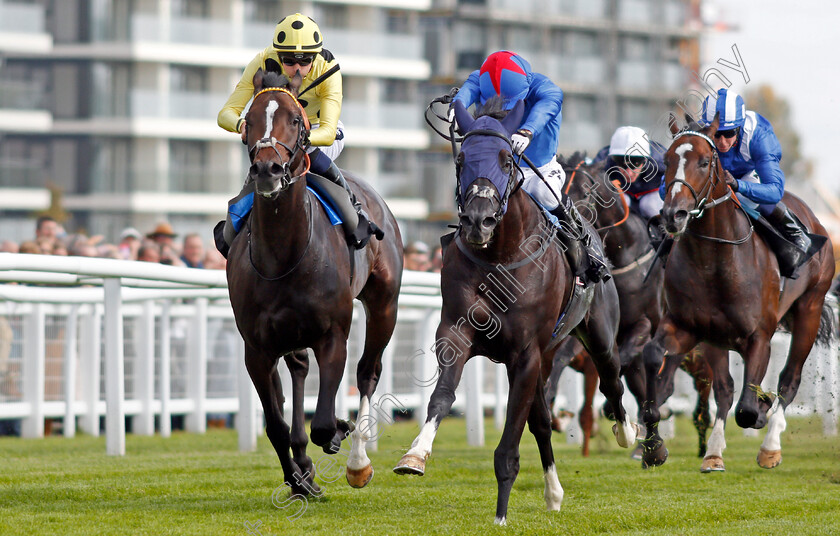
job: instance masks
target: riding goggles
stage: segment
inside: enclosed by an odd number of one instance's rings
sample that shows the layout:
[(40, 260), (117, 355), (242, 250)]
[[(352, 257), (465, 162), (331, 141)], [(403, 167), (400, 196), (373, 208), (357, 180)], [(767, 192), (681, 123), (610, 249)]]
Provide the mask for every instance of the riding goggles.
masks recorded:
[(616, 167), (624, 169), (637, 169), (642, 167), (645, 163), (646, 158), (642, 156), (615, 155), (610, 157), (610, 167)]
[(714, 137), (717, 138), (724, 137), (722, 138), (730, 139), (737, 135), (739, 129), (735, 127), (734, 129), (724, 130), (719, 130), (715, 132)]
[(291, 56), (281, 56), (281, 60), (283, 64), (287, 66), (291, 66), (295, 65), (306, 66), (313, 62), (314, 56), (312, 55), (306, 55), (301, 57)]

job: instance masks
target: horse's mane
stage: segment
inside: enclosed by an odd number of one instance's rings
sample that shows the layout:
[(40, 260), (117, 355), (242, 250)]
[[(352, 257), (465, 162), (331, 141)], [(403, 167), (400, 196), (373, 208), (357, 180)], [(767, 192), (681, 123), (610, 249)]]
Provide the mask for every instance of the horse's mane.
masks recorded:
[(557, 156), (558, 162), (565, 168), (573, 168), (582, 162), (586, 161), (586, 152), (576, 151), (567, 159), (561, 154)]
[(484, 116), (488, 116), (501, 121), (509, 112), (509, 110), (504, 109), (505, 100), (500, 96), (494, 96), (486, 101), (484, 105), (477, 107), (474, 113), (474, 118), (478, 118)]
[(264, 73), (262, 81), (263, 88), (273, 87), (288, 88), (290, 84), (289, 78), (283, 74), (278, 73), (276, 72), (270, 71)]

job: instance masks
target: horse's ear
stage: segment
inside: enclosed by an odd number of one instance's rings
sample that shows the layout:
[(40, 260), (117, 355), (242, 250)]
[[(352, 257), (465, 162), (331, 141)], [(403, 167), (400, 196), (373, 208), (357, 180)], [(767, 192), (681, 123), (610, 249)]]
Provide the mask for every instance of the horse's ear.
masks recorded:
[(509, 135), (511, 135), (520, 127), (524, 113), (524, 100), (519, 100), (501, 122), (503, 127), (505, 128)]
[(668, 124), (670, 131), (673, 137), (678, 133), (680, 129), (677, 123), (677, 118), (673, 113), (669, 113)]
[(254, 95), (263, 89), (263, 78), (265, 73), (261, 67), (255, 74), (253, 79)]
[(299, 71), (296, 71), (295, 75), (290, 79), (287, 78), (288, 83), (286, 87), (296, 98), (299, 93), (302, 83), (303, 79), (300, 75)]
[(458, 100), (455, 100), (452, 105), (454, 107), (456, 123), (460, 132), (465, 133), (471, 129), (475, 121), (467, 110), (462, 101)]

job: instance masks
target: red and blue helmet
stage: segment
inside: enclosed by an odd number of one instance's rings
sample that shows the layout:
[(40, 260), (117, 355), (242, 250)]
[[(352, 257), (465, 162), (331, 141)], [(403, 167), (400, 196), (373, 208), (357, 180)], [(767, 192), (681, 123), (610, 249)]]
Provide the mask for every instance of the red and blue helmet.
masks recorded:
[(498, 95), (503, 97), (505, 101), (504, 109), (509, 110), (520, 100), (524, 100), (528, 93), (533, 76), (530, 64), (522, 57), (512, 52), (506, 51), (498, 51), (488, 56), (479, 70), (480, 101), (483, 105), (488, 99)]
[(718, 91), (716, 96), (708, 95), (704, 101), (702, 111), (702, 122), (708, 125), (712, 123), (716, 114), (719, 113), (719, 130), (730, 130), (744, 125), (746, 112), (743, 98), (735, 92), (723, 88)]

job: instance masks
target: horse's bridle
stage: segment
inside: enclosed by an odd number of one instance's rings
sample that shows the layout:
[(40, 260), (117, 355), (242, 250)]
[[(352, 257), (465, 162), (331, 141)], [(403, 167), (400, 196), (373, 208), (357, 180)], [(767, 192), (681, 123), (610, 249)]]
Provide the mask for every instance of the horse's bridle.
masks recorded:
[[(700, 137), (708, 143), (712, 150), (712, 158), (710, 162), (710, 170), (704, 186), (699, 195), (689, 183), (684, 180), (675, 178), (671, 183), (666, 186), (666, 195), (671, 187), (678, 183), (686, 186), (694, 198), (694, 208), (688, 212), (690, 218), (701, 218), (706, 211), (731, 199), (733, 192), (731, 188), (727, 188), (726, 194), (710, 201), (707, 200), (716, 187), (720, 180), (717, 168), (719, 158), (716, 147), (712, 139), (701, 132), (690, 130), (685, 130), (675, 135), (672, 143), (681, 137), (690, 135)], [(692, 232), (691, 234), (700, 238), (715, 242), (736, 245), (742, 244), (751, 238), (754, 228), (748, 214), (747, 219), (750, 225), (750, 229), (747, 235), (737, 240), (730, 240), (702, 235)], [(744, 211), (742, 206), (736, 202), (737, 207)]]
[[(253, 163), (258, 151), (265, 148), (272, 148), (277, 155), (283, 175), (280, 181), (280, 191), (284, 190), (305, 176), (309, 169), (308, 162), (305, 171), (293, 177), (291, 164), (299, 152), (303, 151), (305, 159), (308, 146), (308, 133), (310, 126), (306, 113), (299, 101), (289, 90), (279, 87), (271, 87), (263, 89), (253, 96), (254, 100), (265, 92), (280, 92), (289, 96), (300, 109), (303, 120), (298, 123), (298, 134), (295, 141), (295, 145), (292, 147), (273, 137), (262, 138), (248, 148), (249, 159)], [(277, 147), (279, 145), (289, 152), (289, 159), (284, 161), (282, 156)]]

